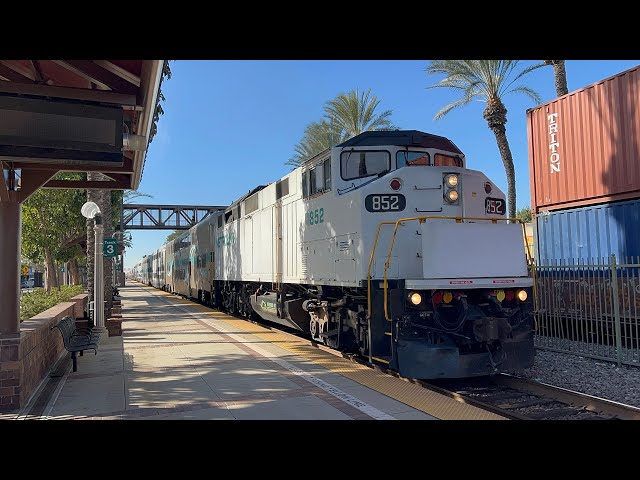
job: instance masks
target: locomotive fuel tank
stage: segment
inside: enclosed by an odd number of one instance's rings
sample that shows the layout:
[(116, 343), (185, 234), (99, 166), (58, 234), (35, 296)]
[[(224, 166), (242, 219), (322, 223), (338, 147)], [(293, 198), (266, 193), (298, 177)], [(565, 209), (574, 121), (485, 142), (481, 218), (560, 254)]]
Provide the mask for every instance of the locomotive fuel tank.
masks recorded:
[(281, 306), (277, 293), (273, 292), (267, 292), (262, 294), (256, 293), (250, 297), (251, 305), (254, 311), (263, 319), (289, 327), (305, 333), (309, 333), (309, 316), (307, 312), (303, 310), (302, 305), (305, 299), (285, 299)]

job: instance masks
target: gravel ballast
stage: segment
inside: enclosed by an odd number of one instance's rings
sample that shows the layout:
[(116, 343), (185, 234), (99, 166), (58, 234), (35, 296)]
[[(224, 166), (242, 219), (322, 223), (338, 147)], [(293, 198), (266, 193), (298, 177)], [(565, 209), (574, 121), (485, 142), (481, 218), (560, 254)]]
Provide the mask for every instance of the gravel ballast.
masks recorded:
[(599, 360), (572, 354), (567, 354), (537, 349), (533, 368), (512, 373), (537, 381), (622, 403), (635, 406), (640, 408), (640, 367), (622, 365), (618, 367), (616, 363)]

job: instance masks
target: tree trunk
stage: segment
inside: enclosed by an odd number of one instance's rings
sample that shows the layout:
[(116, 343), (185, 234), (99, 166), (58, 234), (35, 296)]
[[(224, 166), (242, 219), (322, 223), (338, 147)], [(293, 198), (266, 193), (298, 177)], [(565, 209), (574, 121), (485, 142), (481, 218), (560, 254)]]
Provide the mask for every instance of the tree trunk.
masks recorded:
[(508, 218), (516, 218), (516, 178), (513, 160), (506, 134), (506, 129), (505, 125), (494, 125), (491, 129), (495, 135), (500, 153), (504, 166), (507, 179)]
[(58, 289), (60, 288), (61, 282), (60, 267), (54, 258), (53, 262), (54, 282), (54, 287)]
[(552, 65), (554, 69), (554, 77), (556, 93), (558, 97), (568, 94), (568, 88), (566, 76), (565, 64), (565, 60), (545, 60), (545, 65)]
[(45, 246), (45, 288), (46, 292), (50, 292), (52, 287), (57, 285), (56, 276), (56, 272), (52, 254), (49, 248)]
[(73, 258), (68, 262), (69, 268), (70, 281), (72, 285), (80, 285), (81, 283), (79, 274), (79, 270), (77, 258)]
[(508, 218), (516, 218), (516, 178), (512, 155), (510, 149), (506, 135), (507, 110), (499, 97), (495, 96), (487, 100), (487, 106), (483, 112), (483, 116), (487, 122), (489, 127), (493, 132), (496, 138), (501, 157), (503, 162), (507, 179), (508, 193), (507, 191), (508, 209)]

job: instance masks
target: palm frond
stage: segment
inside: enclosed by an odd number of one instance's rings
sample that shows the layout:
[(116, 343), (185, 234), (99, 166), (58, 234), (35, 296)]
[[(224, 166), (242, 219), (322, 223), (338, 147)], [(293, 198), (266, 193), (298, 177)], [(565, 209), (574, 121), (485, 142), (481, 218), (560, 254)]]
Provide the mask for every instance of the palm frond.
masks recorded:
[(522, 93), (526, 95), (538, 104), (542, 103), (542, 100), (540, 96), (536, 91), (529, 87), (523, 86), (517, 86), (507, 92), (508, 93)]
[(539, 63), (526, 67), (520, 72), (508, 83), (504, 87), (504, 95), (512, 91), (517, 91), (510, 87), (517, 81), (525, 75), (541, 67), (546, 65), (543, 63)]
[(434, 117), (434, 120), (438, 120), (443, 117), (447, 114), (452, 110), (461, 106), (463, 106), (469, 103), (473, 100), (473, 96), (466, 96), (454, 102), (448, 104), (437, 112)]

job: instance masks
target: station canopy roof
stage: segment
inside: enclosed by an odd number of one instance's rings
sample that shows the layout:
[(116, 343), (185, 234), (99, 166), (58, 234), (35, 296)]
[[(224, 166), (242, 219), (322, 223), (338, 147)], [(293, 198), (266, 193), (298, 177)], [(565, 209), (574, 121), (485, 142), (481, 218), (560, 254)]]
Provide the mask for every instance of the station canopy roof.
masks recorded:
[[(43, 186), (47, 188), (92, 188), (137, 189), (141, 180), (147, 147), (160, 87), (165, 60), (0, 60), (0, 97), (18, 99), (43, 99), (52, 103), (65, 102), (111, 108), (122, 109), (122, 129), (128, 135), (142, 136), (144, 145), (123, 152), (123, 161), (111, 166), (95, 165), (79, 167), (54, 159), (34, 163), (27, 158), (9, 158), (6, 152), (0, 155), (4, 168), (27, 169), (44, 172), (61, 171), (98, 171), (110, 177), (108, 182), (73, 181), (67, 180), (48, 180)], [(98, 183), (106, 184), (99, 187)]]

